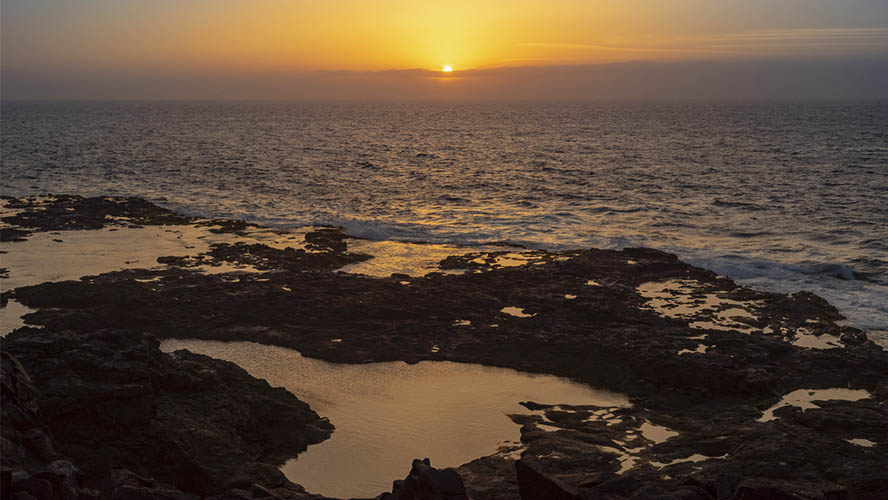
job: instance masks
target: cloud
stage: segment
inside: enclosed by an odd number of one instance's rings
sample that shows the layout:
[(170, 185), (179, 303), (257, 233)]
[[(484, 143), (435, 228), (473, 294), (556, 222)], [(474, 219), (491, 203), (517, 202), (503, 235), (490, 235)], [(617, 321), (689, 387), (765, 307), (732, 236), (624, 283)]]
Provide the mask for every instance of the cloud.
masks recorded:
[(821, 41), (825, 43), (843, 39), (850, 39), (869, 44), (881, 44), (888, 40), (888, 28), (803, 28), (799, 29), (782, 29), (760, 30), (737, 33), (727, 33), (714, 36), (715, 40), (722, 39), (746, 40), (750, 42), (779, 40), (789, 43), (800, 40), (812, 40)]
[(710, 53), (717, 52), (712, 50), (699, 48), (666, 47), (648, 46), (621, 46), (602, 43), (593, 44), (565, 43), (537, 42), (521, 42), (518, 46), (527, 47), (580, 50), (601, 51), (628, 52), (645, 53), (681, 53), (685, 54), (690, 53)]
[(775, 58), (784, 57), (789, 52), (810, 53), (813, 47), (825, 50), (832, 54), (855, 53), (870, 53), (888, 57), (888, 28), (805, 28), (803, 29), (782, 29), (760, 30), (689, 37), (674, 37), (650, 40), (643, 45), (619, 44), (598, 41), (591, 43), (547, 42), (537, 41), (521, 42), (518, 46), (558, 50), (587, 51), (601, 53), (667, 54), (671, 53), (688, 55), (697, 54), (710, 56), (719, 54), (741, 56), (761, 55), (763, 50), (778, 50), (774, 52)]

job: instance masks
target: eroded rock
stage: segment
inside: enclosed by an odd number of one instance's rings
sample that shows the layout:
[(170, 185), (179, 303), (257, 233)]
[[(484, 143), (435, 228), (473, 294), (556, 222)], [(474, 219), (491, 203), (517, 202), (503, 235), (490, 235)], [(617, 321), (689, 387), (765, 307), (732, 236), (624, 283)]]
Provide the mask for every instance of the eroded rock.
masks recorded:
[[(22, 329), (3, 340), (3, 353), (14, 353), (30, 374), (39, 396), (39, 409), (48, 429), (57, 440), (59, 452), (72, 458), (85, 476), (85, 483), (114, 497), (121, 487), (133, 495), (162, 494), (145, 490), (169, 490), (175, 499), (174, 490), (204, 496), (254, 484), (277, 486), (288, 483), (275, 466), (305, 450), (307, 445), (327, 439), (333, 426), (288, 392), (255, 379), (235, 365), (184, 351), (166, 355), (158, 350), (159, 341), (148, 335), (110, 329), (78, 334), (67, 331)], [(38, 457), (44, 448), (32, 444), (40, 440), (25, 434), (9, 441), (29, 445)], [(125, 476), (113, 472), (118, 469), (133, 471)], [(153, 481), (171, 485), (159, 487)], [(138, 477), (152, 478), (142, 482)]]
[(410, 472), (404, 480), (395, 481), (391, 493), (385, 493), (376, 498), (380, 500), (469, 500), (461, 477), (455, 469), (449, 468), (440, 470), (432, 467), (429, 458), (423, 460), (415, 459), (412, 464)]
[[(187, 337), (255, 341), (299, 349), (304, 355), (339, 362), (448, 360), (479, 363), (560, 375), (633, 396), (632, 408), (569, 407), (550, 400), (527, 405), (528, 414), (511, 416), (521, 428), (522, 447), (517, 453), (480, 458), (459, 469), (474, 499), (513, 498), (519, 486), (514, 463), (520, 457), (526, 480), (557, 483), (562, 491), (585, 498), (712, 498), (787, 494), (807, 498), (876, 498), (886, 481), (888, 356), (860, 331), (840, 324), (840, 313), (824, 300), (806, 292), (788, 295), (752, 290), (654, 249), (529, 252), (500, 251), (447, 258), (439, 267), (471, 270), (464, 274), (435, 273), (422, 277), (375, 278), (328, 272), (349, 256), (347, 236), (338, 229), (326, 228), (307, 234), (304, 254), (251, 243), (218, 245), (199, 258), (207, 262), (241, 262), (259, 268), (258, 274), (207, 275), (189, 270), (187, 262), (161, 270), (129, 270), (73, 281), (19, 288), (10, 295), (27, 306), (40, 309), (27, 320), (58, 336), (65, 330), (84, 336), (111, 329), (127, 336)], [(865, 391), (872, 396), (855, 401), (826, 401), (810, 409), (787, 407), (776, 410), (774, 421), (759, 422), (762, 413), (790, 392), (805, 388), (847, 388)], [(138, 409), (118, 421), (134, 425), (156, 397), (137, 383), (111, 391), (114, 398), (127, 399)], [(276, 490), (271, 484), (244, 479), (223, 494), (237, 498)], [(826, 350), (797, 345), (801, 336), (841, 340)], [(177, 383), (184, 388), (216, 383), (194, 370)], [(643, 429), (668, 429), (661, 437), (650, 437)]]

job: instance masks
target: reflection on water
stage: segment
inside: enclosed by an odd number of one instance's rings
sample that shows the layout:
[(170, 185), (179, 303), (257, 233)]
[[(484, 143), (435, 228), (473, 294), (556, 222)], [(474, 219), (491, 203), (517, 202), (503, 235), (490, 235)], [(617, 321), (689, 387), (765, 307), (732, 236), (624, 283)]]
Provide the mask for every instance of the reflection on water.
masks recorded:
[(514, 307), (513, 305), (508, 307), (501, 308), (501, 312), (506, 314), (512, 316), (520, 318), (528, 318), (533, 316), (536, 314), (529, 314), (525, 312), (523, 308)]
[(640, 431), (645, 438), (657, 443), (661, 443), (671, 438), (679, 435), (680, 434), (666, 427), (654, 424), (646, 420), (640, 427)]
[(703, 285), (695, 280), (670, 280), (658, 282), (646, 282), (637, 287), (638, 293), (647, 300), (646, 307), (654, 310), (663, 317), (696, 320), (689, 323), (690, 328), (730, 331), (749, 333), (755, 329), (749, 325), (736, 321), (736, 318), (752, 320), (756, 319), (755, 310), (760, 304), (753, 301), (739, 301), (722, 297), (717, 293), (702, 293)]
[(791, 342), (797, 346), (812, 349), (829, 349), (840, 348), (845, 345), (838, 336), (822, 333), (818, 335), (813, 334), (808, 328), (798, 328), (795, 333), (795, 339)]
[(22, 316), (37, 311), (10, 298), (5, 306), (0, 307), (0, 337), (4, 337), (16, 329), (26, 325)]
[(757, 420), (760, 422), (768, 422), (779, 418), (773, 414), (778, 409), (787, 406), (797, 406), (803, 410), (821, 408), (817, 403), (819, 401), (840, 400), (845, 401), (856, 401), (873, 397), (868, 391), (861, 389), (835, 388), (828, 389), (800, 389), (787, 394), (777, 403), (764, 411), (763, 415)]
[(388, 277), (395, 273), (405, 274), (411, 276), (422, 276), (434, 272), (442, 272), (446, 274), (463, 274), (463, 270), (453, 273), (454, 270), (442, 270), (438, 268), (438, 264), (447, 257), (477, 252), (485, 252), (502, 251), (502, 247), (486, 246), (467, 246), (413, 243), (398, 241), (377, 241), (361, 239), (349, 239), (347, 248), (352, 252), (373, 255), (372, 259), (346, 265), (338, 270), (345, 272), (377, 277)]
[(162, 350), (186, 349), (236, 363), (256, 377), (266, 379), (271, 385), (286, 387), (321, 415), (329, 418), (337, 428), (329, 440), (313, 446), (297, 459), (288, 461), (282, 469), (289, 478), (314, 493), (340, 497), (371, 496), (390, 490), (392, 480), (402, 478), (413, 458), (429, 457), (436, 467), (456, 466), (495, 452), (501, 442), (519, 440), (519, 427), (506, 416), (511, 413), (528, 413), (518, 402), (523, 401), (580, 405), (625, 406), (629, 402), (624, 396), (592, 388), (569, 380), (546, 375), (533, 375), (512, 370), (471, 364), (426, 361), (414, 365), (398, 362), (352, 365), (334, 364), (301, 356), (296, 350), (252, 343), (191, 340), (165, 340)]
[(853, 439), (846, 439), (847, 442), (854, 445), (863, 447), (870, 448), (876, 445), (876, 443), (870, 440), (866, 439), (858, 438)]
[[(76, 230), (37, 232), (20, 242), (2, 242), (3, 266), (10, 269), (8, 278), (0, 280), (0, 287), (5, 290), (52, 281), (72, 280), (87, 276), (125, 269), (148, 269), (162, 267), (157, 261), (158, 257), (173, 255), (180, 256), (193, 256), (208, 251), (212, 243), (233, 243), (237, 241), (260, 242), (274, 246), (298, 246), (298, 239), (291, 245), (289, 239), (279, 242), (262, 233), (240, 236), (228, 233), (211, 233), (208, 226), (179, 225), (175, 226), (111, 227), (95, 230)], [(222, 265), (218, 266), (199, 266), (200, 271), (212, 273), (255, 270), (247, 266)]]
[(5, 267), (10, 269), (9, 278), (2, 281), (2, 286), (9, 290), (19, 287), (50, 281), (64, 281), (126, 268), (151, 268), (157, 266), (157, 258), (166, 255), (196, 254), (209, 248), (203, 240), (195, 238), (182, 239), (179, 231), (186, 226), (149, 226), (142, 228), (108, 228), (97, 230), (78, 230), (34, 233), (24, 242), (3, 243)]

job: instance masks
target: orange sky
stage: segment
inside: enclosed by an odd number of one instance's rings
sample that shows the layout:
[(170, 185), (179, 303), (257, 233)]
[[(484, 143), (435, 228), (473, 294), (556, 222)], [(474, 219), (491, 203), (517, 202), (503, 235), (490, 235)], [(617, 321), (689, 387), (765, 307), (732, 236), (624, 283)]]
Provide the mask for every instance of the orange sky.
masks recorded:
[(204, 0), (143, 2), (132, 0), (7, 0), (3, 1), (4, 55), (12, 65), (50, 64), (59, 67), (71, 65), (107, 68), (150, 67), (164, 68), (189, 67), (260, 69), (374, 70), (419, 68), (434, 69), (449, 63), (458, 69), (532, 65), (557, 65), (639, 60), (714, 59), (762, 56), (810, 56), (885, 53), (888, 49), (888, 9), (866, 0), (840, 2), (821, 0), (671, 0), (452, 0), (436, 2), (408, 0), (341, 0), (319, 1), (279, 0)]
[(263, 85), (279, 74), (312, 71), (341, 71), (358, 72), (417, 69), (438, 70), (446, 64), (453, 65), (455, 78), (463, 71), (497, 68), (550, 67), (625, 62), (737, 61), (753, 59), (888, 58), (888, 3), (877, 0), (470, 0), (425, 1), (402, 0), (2, 0), (2, 66), (5, 82), (14, 90), (65, 83), (66, 89), (87, 88), (122, 77), (168, 86), (163, 95), (173, 95), (177, 75), (202, 73), (237, 81), (246, 94), (250, 85)]

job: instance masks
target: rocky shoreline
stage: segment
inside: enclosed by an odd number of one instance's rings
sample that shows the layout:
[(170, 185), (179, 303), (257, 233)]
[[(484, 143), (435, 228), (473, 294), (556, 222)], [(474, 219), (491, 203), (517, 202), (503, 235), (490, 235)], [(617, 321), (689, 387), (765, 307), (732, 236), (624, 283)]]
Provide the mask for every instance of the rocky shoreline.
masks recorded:
[[(472, 499), (543, 498), (878, 498), (888, 486), (888, 354), (858, 330), (838, 323), (842, 316), (824, 300), (806, 292), (784, 295), (751, 290), (660, 251), (645, 249), (532, 252), (509, 249), (449, 256), (426, 276), (367, 277), (335, 270), (373, 257), (349, 251), (350, 237), (337, 228), (314, 228), (295, 249), (251, 241), (246, 222), (183, 217), (141, 199), (58, 196), (45, 199), (7, 199), (1, 238), (12, 246), (38, 232), (100, 229), (171, 225), (197, 227), (231, 237), (195, 254), (162, 256), (150, 265), (67, 281), (36, 284), (3, 292), (2, 304), (12, 299), (37, 311), (24, 317), (28, 325), (3, 340), (4, 366), (3, 466), (18, 492), (60, 460), (78, 468), (83, 498), (137, 498), (115, 494), (121, 487), (164, 489), (172, 493), (149, 492), (145, 498), (179, 493), (234, 498), (312, 498), (273, 467), (329, 434), (333, 427), (289, 393), (263, 385), (232, 364), (184, 352), (160, 354), (155, 338), (247, 340), (297, 349), (306, 356), (337, 362), (450, 360), (558, 375), (630, 395), (633, 406), (620, 409), (567, 406), (558, 401), (526, 402), (527, 413), (511, 417), (522, 429), (519, 453), (484, 456), (457, 469)], [(868, 395), (856, 400), (820, 400), (807, 412), (791, 404), (774, 410), (774, 420), (761, 421), (764, 412), (794, 390), (853, 389)], [(206, 431), (204, 442), (172, 457), (173, 444), (189, 443), (183, 421)], [(7, 420), (8, 401), (16, 401), (32, 419)], [(29, 429), (54, 451), (34, 454)], [(205, 273), (200, 269), (233, 267), (253, 272)], [(98, 401), (121, 415), (95, 413)], [(220, 405), (231, 411), (207, 415), (205, 409)], [(180, 478), (174, 470), (195, 471)], [(644, 429), (660, 429), (666, 439)], [(50, 484), (72, 483), (63, 477)]]
[[(155, 337), (131, 331), (99, 330), (79, 335), (68, 331), (46, 331), (23, 328), (4, 339), (4, 401), (3, 410), (4, 466), (23, 468), (10, 473), (12, 490), (23, 489), (37, 498), (103, 497), (110, 498), (158, 497), (181, 498), (213, 497), (230, 490), (248, 490), (255, 485), (300, 490), (288, 484), (276, 465), (330, 436), (333, 426), (290, 393), (253, 378), (234, 364), (185, 351), (163, 354)], [(62, 460), (73, 473), (60, 483), (43, 475), (42, 466), (55, 464)]]

